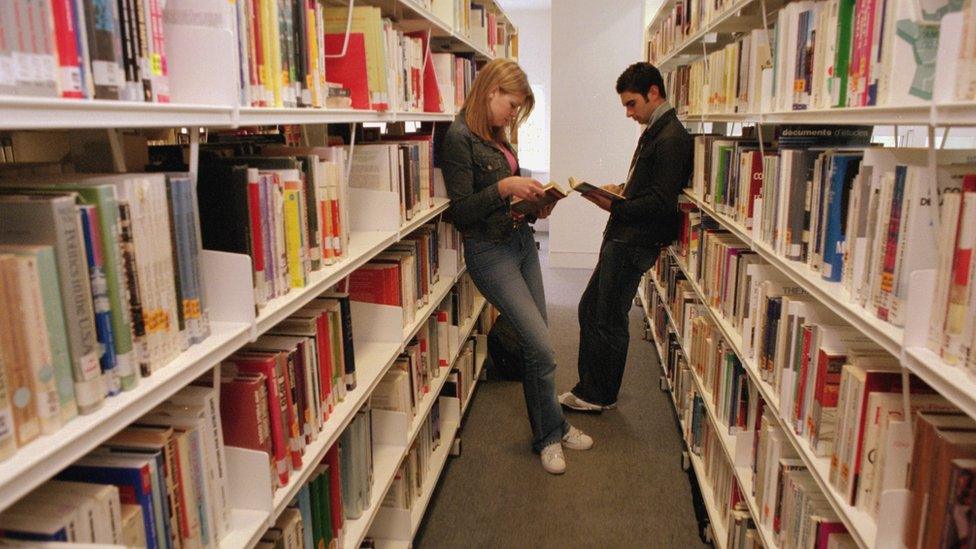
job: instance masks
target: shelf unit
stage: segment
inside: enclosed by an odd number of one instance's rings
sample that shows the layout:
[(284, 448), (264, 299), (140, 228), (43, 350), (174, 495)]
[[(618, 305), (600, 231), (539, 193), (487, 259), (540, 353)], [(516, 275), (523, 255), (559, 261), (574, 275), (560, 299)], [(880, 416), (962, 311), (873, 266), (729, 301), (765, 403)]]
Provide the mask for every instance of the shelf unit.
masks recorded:
[[(446, 198), (436, 198), (434, 206), (393, 231), (351, 231), (348, 248), (340, 261), (312, 273), (307, 285), (268, 302), (256, 316), (253, 307), (249, 315), (229, 315), (230, 321), (214, 314), (208, 339), (191, 347), (151, 376), (140, 380), (137, 388), (106, 399), (99, 410), (73, 419), (53, 435), (43, 436), (18, 450), (15, 456), (0, 464), (0, 510), (7, 507), (189, 384), (217, 366), (220, 362), (305, 305), (416, 228), (442, 214), (450, 204)], [(0, 131), (35, 130), (189, 128), (234, 128), (247, 126), (293, 124), (301, 125), (414, 122), (452, 122), (457, 113), (398, 112), (340, 109), (254, 108), (235, 104), (165, 104), (119, 101), (0, 96)], [(219, 546), (229, 548), (254, 547), (312, 473), (308, 464), (320, 461), (329, 447), (334, 443), (410, 339), (463, 273), (463, 269), (455, 276), (445, 278), (432, 289), (429, 303), (417, 313), (419, 320), (406, 328), (401, 343), (365, 342), (356, 346), (357, 386), (334, 410), (302, 458), (306, 467), (294, 472), (288, 485), (277, 491), (268, 511), (231, 507), (229, 527)], [(437, 46), (445, 51), (474, 52), (478, 61), (496, 58), (431, 13), (417, 0), (366, 0), (396, 11), (401, 9), (439, 38)], [(376, 484), (371, 509), (374, 516), (406, 449), (381, 445), (374, 448), (376, 479), (387, 479)], [(369, 528), (372, 517), (347, 522), (345, 546), (357, 547)], [(446, 459), (448, 444), (443, 444), (434, 462), (439, 463), (420, 509), (425, 509)], [(446, 380), (448, 368), (440, 376), (417, 417), (428, 414)], [(460, 332), (470, 334), (486, 301), (480, 297), (475, 314)], [(453, 440), (460, 422), (444, 424), (445, 440)], [(510, 20), (497, 6), (491, 5), (510, 29), (515, 30)], [(418, 418), (407, 435), (412, 440), (419, 430)], [(240, 314), (241, 303), (223, 304)]]
[[(736, 436), (728, 434), (728, 426), (723, 425), (719, 419), (712, 401), (712, 393), (706, 390), (703, 381), (695, 370), (691, 366), (690, 356), (682, 341), (678, 326), (670, 309), (666, 295), (658, 281), (653, 270), (648, 272), (647, 281), (652, 285), (660, 300), (670, 326), (669, 331), (678, 335), (679, 347), (688, 365), (695, 385), (704, 400), (708, 418), (730, 465), (764, 546), (770, 549), (777, 547), (771, 531), (761, 524), (759, 507), (753, 496), (753, 481), (751, 468), (745, 466), (737, 466), (735, 457), (736, 451)], [(653, 324), (653, 320), (642, 292), (641, 297), (648, 320)], [(663, 342), (657, 342), (655, 332), (654, 337), (659, 356), (663, 361)]]

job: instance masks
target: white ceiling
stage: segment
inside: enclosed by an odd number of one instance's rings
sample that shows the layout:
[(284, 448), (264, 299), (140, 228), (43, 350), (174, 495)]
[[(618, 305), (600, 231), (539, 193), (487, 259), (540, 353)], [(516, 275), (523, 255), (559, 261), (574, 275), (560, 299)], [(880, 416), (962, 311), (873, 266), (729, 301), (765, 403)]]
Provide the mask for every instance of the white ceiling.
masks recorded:
[(511, 11), (524, 10), (547, 9), (551, 8), (551, 0), (496, 0), (497, 3), (507, 12)]

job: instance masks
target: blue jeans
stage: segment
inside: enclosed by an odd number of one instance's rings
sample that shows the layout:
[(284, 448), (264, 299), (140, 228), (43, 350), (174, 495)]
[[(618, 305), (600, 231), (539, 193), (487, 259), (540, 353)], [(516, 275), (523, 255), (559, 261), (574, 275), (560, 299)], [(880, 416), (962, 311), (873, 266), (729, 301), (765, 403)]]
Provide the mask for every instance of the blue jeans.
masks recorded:
[(468, 238), (464, 242), (464, 253), (468, 271), (475, 285), (488, 301), (508, 317), (521, 336), (524, 356), (523, 390), (533, 436), (532, 447), (537, 453), (551, 443), (559, 442), (569, 428), (557, 398), (555, 386), (555, 355), (549, 338), (544, 290), (537, 249), (530, 227), (524, 225), (504, 243), (495, 243)]

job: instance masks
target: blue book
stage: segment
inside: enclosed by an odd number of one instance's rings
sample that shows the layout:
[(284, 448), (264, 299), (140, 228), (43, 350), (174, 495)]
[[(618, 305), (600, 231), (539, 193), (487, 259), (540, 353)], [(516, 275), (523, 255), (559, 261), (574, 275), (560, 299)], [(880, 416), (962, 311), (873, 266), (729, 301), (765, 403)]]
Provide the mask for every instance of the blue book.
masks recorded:
[(822, 279), (838, 283), (841, 279), (843, 264), (843, 247), (845, 243), (846, 231), (847, 209), (850, 191), (854, 178), (858, 172), (862, 156), (861, 154), (839, 154), (833, 155), (829, 175), (827, 197), (827, 213), (823, 254)]
[(312, 503), (310, 488), (310, 483), (306, 483), (299, 491), (291, 506), (296, 507), (301, 514), (303, 526), (304, 547), (311, 548), (315, 548), (313, 537), (313, 526)]
[(96, 208), (94, 205), (79, 205), (78, 209), (80, 216), (90, 280), (96, 332), (101, 354), (99, 358), (107, 395), (117, 395), (121, 390), (121, 381), (118, 370), (107, 281), (104, 269), (104, 262)]
[(157, 542), (157, 531), (156, 516), (153, 499), (152, 457), (101, 455), (88, 455), (65, 469), (54, 478), (65, 480), (99, 484), (110, 484), (119, 487), (121, 503), (139, 505), (142, 509), (142, 513), (148, 549), (162, 549)]

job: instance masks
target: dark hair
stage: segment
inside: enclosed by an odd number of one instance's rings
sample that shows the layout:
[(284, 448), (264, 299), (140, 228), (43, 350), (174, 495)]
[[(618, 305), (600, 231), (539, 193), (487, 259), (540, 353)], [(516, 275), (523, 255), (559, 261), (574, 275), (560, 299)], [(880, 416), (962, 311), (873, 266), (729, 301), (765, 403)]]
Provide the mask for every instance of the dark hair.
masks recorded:
[(626, 92), (637, 93), (645, 97), (649, 91), (651, 86), (657, 86), (661, 99), (667, 99), (663, 78), (659, 70), (648, 62), (638, 62), (629, 66), (618, 78), (616, 84), (616, 91), (618, 94)]

